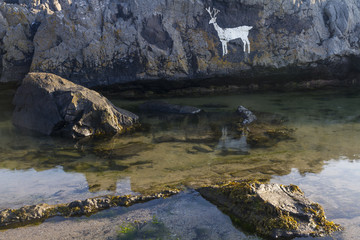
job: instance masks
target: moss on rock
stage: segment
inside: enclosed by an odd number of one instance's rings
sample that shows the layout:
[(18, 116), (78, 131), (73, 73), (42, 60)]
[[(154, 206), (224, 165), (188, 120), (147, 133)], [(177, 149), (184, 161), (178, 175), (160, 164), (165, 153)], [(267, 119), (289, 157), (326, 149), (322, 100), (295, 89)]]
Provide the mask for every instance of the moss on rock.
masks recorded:
[(263, 181), (251, 180), (246, 180), (237, 182), (230, 182), (223, 184), (203, 187), (198, 190), (202, 196), (209, 200), (221, 208), (225, 213), (229, 214), (234, 222), (245, 230), (252, 232), (256, 232), (263, 236), (273, 238), (285, 237), (286, 238), (312, 236), (322, 236), (342, 229), (341, 226), (327, 220), (323, 208), (318, 204), (312, 202), (306, 198), (298, 186), (294, 185), (285, 186), (276, 184), (267, 183)]
[(122, 206), (130, 206), (134, 204), (148, 201), (160, 198), (165, 198), (176, 194), (180, 191), (176, 189), (174, 190), (167, 190), (159, 193), (148, 195), (138, 195), (134, 196), (130, 195), (120, 196), (105, 196), (94, 198), (90, 198), (83, 201), (80, 200), (74, 201), (68, 204), (58, 204), (54, 205), (40, 204), (31, 206), (27, 206), (17, 209), (5, 209), (0, 212), (0, 229), (7, 229), (41, 222), (51, 217), (58, 216), (63, 216), (68, 217), (75, 216), (90, 215), (104, 209), (107, 209), (111, 207)]

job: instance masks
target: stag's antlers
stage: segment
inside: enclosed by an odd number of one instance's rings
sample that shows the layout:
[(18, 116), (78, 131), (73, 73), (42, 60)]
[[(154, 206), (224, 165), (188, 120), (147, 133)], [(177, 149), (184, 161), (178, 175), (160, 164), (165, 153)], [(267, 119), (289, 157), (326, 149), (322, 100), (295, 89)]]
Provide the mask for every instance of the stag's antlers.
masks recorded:
[(205, 8), (208, 13), (209, 13), (211, 18), (215, 18), (216, 16), (216, 15), (221, 11), (215, 8), (214, 8), (212, 12), (210, 7), (207, 8)]

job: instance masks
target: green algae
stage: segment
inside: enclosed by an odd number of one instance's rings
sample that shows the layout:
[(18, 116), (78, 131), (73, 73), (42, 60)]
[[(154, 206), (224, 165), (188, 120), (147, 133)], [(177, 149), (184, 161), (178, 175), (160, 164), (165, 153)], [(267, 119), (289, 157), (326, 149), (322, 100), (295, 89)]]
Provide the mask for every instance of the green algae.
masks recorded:
[(157, 194), (147, 195), (138, 195), (134, 196), (130, 195), (120, 196), (105, 196), (94, 198), (90, 198), (83, 201), (78, 200), (67, 204), (60, 204), (52, 205), (42, 204), (30, 206), (25, 206), (18, 209), (5, 209), (0, 212), (0, 230), (18, 227), (41, 222), (51, 217), (58, 216), (70, 217), (86, 215), (89, 216), (100, 211), (111, 207), (122, 206), (127, 207), (137, 203), (141, 203), (160, 198), (165, 198), (178, 193), (180, 191), (176, 190), (166, 190)]
[[(314, 218), (314, 223), (316, 224), (316, 228), (318, 229), (322, 229), (326, 234), (330, 234), (334, 232), (343, 230), (343, 226), (342, 228), (339, 224), (334, 223), (333, 221), (329, 221), (326, 219), (325, 212), (322, 206), (316, 203), (314, 203), (310, 205), (312, 206), (306, 207), (303, 208), (304, 212), (308, 212), (312, 213), (315, 217)], [(312, 234), (315, 235), (317, 234)]]
[(162, 221), (161, 221), (154, 215), (151, 221), (147, 222), (148, 221), (136, 221), (128, 223), (125, 223), (119, 227), (117, 239), (120, 240), (143, 239), (174, 239), (171, 235), (170, 231), (169, 230)]
[[(201, 195), (219, 207), (224, 212), (230, 216), (234, 224), (251, 233), (255, 232), (267, 238), (306, 236), (310, 235), (315, 236), (329, 235), (333, 232), (342, 230), (342, 226), (326, 220), (324, 209), (317, 203), (313, 203), (304, 197), (303, 193), (299, 187), (295, 185), (286, 186), (274, 184), (270, 184), (263, 180), (245, 180), (241, 181), (234, 181), (212, 186), (206, 186), (198, 189)], [(302, 209), (298, 206), (307, 206)]]

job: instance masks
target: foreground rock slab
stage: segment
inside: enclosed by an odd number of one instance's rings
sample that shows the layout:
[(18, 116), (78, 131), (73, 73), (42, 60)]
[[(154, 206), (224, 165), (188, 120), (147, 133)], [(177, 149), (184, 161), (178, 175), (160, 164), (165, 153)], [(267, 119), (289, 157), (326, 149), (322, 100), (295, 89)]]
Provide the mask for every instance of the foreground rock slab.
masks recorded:
[(330, 234), (335, 231), (342, 230), (341, 226), (327, 220), (323, 209), (320, 205), (311, 201), (305, 197), (303, 193), (297, 186), (293, 185), (285, 186), (277, 184), (264, 183), (245, 180), (247, 181), (231, 182), (225, 184), (199, 188), (198, 190), (201, 195), (218, 206), (231, 216), (233, 220), (246, 230), (257, 233), (268, 238), (291, 238), (296, 237), (319, 236)]
[(43, 73), (29, 73), (25, 78), (16, 93), (13, 102), (15, 108), (12, 121), (14, 125), (23, 128), (48, 135), (58, 134), (66, 136), (78, 137), (82, 137), (94, 135), (121, 133), (133, 127), (138, 121), (138, 116), (125, 110), (117, 108), (107, 99), (94, 91), (73, 83), (67, 80), (53, 74)]
[(130, 206), (137, 203), (145, 202), (156, 199), (169, 197), (180, 192), (177, 190), (167, 190), (160, 193), (149, 195), (143, 195), (133, 196), (129, 195), (123, 196), (106, 196), (94, 198), (90, 198), (83, 201), (79, 200), (66, 204), (58, 204), (54, 205), (42, 204), (27, 206), (17, 209), (5, 209), (0, 212), (0, 229), (5, 229), (27, 225), (43, 221), (51, 217), (58, 216), (63, 216), (67, 217), (76, 216), (89, 215), (111, 207), (124, 206)]

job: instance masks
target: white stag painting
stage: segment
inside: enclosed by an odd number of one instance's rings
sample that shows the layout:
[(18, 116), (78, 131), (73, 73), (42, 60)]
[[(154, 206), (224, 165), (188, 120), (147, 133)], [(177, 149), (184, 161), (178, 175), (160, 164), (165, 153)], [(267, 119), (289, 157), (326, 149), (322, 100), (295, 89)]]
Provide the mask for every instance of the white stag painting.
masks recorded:
[(215, 8), (214, 8), (212, 12), (209, 6), (209, 8), (205, 8), (206, 10), (210, 15), (211, 19), (208, 24), (213, 24), (215, 29), (217, 32), (219, 37), (222, 44), (223, 55), (224, 57), (227, 53), (228, 55), (228, 50), (227, 43), (232, 40), (239, 39), (240, 37), (241, 41), (242, 39), (244, 52), (246, 52), (246, 45), (247, 47), (248, 53), (250, 53), (250, 43), (248, 37), (249, 31), (254, 27), (250, 26), (241, 26), (234, 28), (222, 28), (218, 25), (216, 21), (217, 19), (216, 15), (221, 11)]

